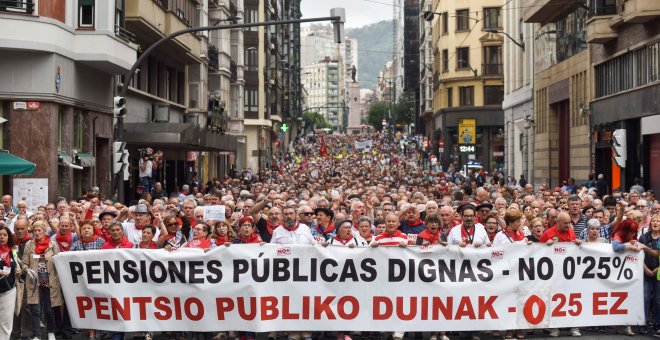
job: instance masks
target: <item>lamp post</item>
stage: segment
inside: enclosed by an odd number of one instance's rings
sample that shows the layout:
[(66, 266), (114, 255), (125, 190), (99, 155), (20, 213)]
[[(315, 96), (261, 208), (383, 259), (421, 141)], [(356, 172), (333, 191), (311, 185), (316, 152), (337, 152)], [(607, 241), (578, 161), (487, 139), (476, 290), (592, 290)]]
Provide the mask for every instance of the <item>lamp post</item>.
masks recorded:
[[(295, 24), (311, 22), (330, 21), (333, 23), (335, 35), (335, 42), (339, 44), (343, 42), (343, 38), (345, 17), (345, 12), (343, 8), (332, 8), (330, 17), (324, 17), (276, 21), (249, 23), (222, 25), (218, 25), (188, 28), (174, 32), (162, 38), (154, 43), (141, 54), (131, 68), (125, 75), (121, 89), (120, 96), (125, 98), (128, 92), (128, 87), (138, 68), (155, 49), (161, 45), (181, 35), (203, 31), (207, 31), (256, 27)], [(116, 132), (115, 140), (118, 142), (125, 142), (125, 137), (123, 123), (124, 117), (117, 115)], [(119, 195), (119, 200), (123, 202), (125, 198), (123, 173), (119, 172), (116, 176), (116, 183)], [(239, 17), (232, 17), (223, 20), (236, 19)]]

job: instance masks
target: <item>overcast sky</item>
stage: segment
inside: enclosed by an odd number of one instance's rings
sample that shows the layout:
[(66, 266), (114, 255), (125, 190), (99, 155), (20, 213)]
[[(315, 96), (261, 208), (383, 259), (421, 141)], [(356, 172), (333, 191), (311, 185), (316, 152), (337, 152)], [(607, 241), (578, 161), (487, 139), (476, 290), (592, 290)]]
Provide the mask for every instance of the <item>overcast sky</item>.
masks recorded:
[(302, 18), (323, 17), (330, 16), (330, 8), (343, 7), (346, 11), (346, 20), (345, 27), (358, 27), (384, 20), (388, 20), (392, 19), (393, 13), (392, 0), (302, 0), (301, 3)]

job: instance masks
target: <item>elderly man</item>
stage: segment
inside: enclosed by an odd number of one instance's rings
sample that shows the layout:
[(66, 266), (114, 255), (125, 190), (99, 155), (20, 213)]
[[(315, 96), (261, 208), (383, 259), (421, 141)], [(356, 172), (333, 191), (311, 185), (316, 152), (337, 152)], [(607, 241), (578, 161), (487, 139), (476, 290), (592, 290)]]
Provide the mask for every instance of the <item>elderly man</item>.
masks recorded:
[[(133, 222), (129, 221), (122, 223), (123, 230), (123, 234), (131, 243), (138, 244), (142, 241), (142, 231), (145, 225), (150, 224), (151, 220), (151, 217), (147, 206), (143, 204), (138, 204), (135, 208), (132, 214), (134, 218)], [(160, 231), (157, 227), (154, 239), (158, 239)], [(122, 211), (123, 214), (127, 214)]]
[(312, 208), (308, 205), (303, 205), (298, 208), (298, 214), (300, 217), (300, 222), (303, 223), (312, 229), (314, 229), (315, 228), (317, 223), (314, 219), (314, 212)]
[(431, 200), (426, 202), (425, 206), (425, 210), (421, 213), (420, 214), (420, 218), (425, 221), (426, 216), (430, 215), (431, 214), (437, 213), (439, 207), (436, 201)]
[(408, 235), (413, 234), (418, 234), (426, 228), (424, 224), (422, 219), (420, 218), (420, 214), (417, 208), (414, 204), (407, 204), (402, 207), (403, 214), (400, 223), (400, 229), (404, 233)]
[(480, 223), (476, 223), (477, 211), (473, 205), (468, 204), (460, 207), (460, 213), (463, 223), (452, 228), (447, 238), (448, 244), (459, 245), (460, 247), (464, 247), (468, 245), (473, 245), (474, 247), (478, 247), (482, 245), (490, 245), (489, 238), (484, 226)]
[(5, 213), (13, 212), (14, 214), (18, 214), (19, 210), (15, 207), (13, 205), (13, 199), (11, 195), (5, 195), (3, 196), (2, 197), (2, 203), (5, 209)]

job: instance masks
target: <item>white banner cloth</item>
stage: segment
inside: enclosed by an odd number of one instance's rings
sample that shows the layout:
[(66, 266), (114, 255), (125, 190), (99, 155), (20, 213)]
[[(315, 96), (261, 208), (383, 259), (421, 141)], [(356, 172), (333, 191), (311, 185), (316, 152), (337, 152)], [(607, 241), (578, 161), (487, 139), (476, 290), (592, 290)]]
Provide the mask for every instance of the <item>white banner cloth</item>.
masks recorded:
[(218, 247), (207, 253), (194, 249), (183, 249), (172, 253), (162, 250), (124, 249), (60, 253), (54, 259), (73, 326), (82, 329), (102, 329), (120, 331), (218, 331), (225, 330), (266, 332), (279, 330), (394, 331), (420, 331), (491, 330), (643, 324), (643, 253), (616, 254), (608, 244), (585, 244), (578, 246), (562, 242), (553, 246), (517, 244), (502, 247), (460, 248), (454, 246), (353, 248), (329, 246), (235, 245)]

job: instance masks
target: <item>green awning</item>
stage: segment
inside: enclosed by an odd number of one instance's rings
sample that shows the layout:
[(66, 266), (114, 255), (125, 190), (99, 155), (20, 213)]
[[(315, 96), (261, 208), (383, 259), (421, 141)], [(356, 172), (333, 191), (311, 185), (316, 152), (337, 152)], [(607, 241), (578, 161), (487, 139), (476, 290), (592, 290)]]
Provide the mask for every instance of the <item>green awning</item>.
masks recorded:
[(92, 154), (86, 153), (77, 153), (76, 156), (80, 166), (87, 167), (93, 167), (96, 165), (95, 162), (95, 158)]
[(0, 175), (26, 175), (33, 174), (35, 170), (35, 164), (25, 160), (21, 158), (10, 154), (6, 152), (0, 152)]

